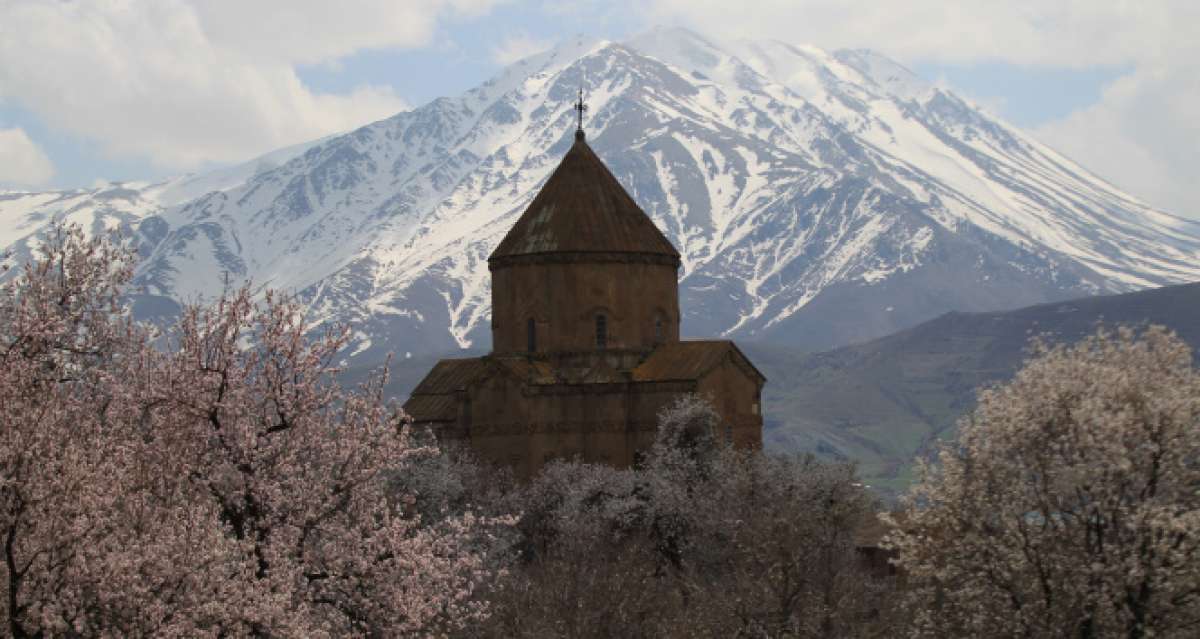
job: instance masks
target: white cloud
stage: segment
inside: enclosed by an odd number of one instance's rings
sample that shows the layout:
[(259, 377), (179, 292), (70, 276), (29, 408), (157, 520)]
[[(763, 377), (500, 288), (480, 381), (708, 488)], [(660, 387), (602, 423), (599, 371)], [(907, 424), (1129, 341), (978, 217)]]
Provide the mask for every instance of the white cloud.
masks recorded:
[(1200, 4), (1187, 0), (1164, 0), (1152, 2), (1129, 2), (1125, 0), (1010, 0), (1001, 3), (990, 0), (909, 0), (905, 2), (882, 0), (849, 3), (842, 0), (760, 0), (738, 3), (721, 0), (649, 0), (646, 21), (679, 23), (722, 36), (771, 37), (791, 42), (809, 43), (828, 48), (868, 47), (905, 61), (924, 60), (965, 63), (986, 60), (999, 60), (1016, 64), (1079, 67), (1120, 64), (1171, 55), (1183, 49), (1195, 50), (1194, 32), (1200, 13)]
[(494, 62), (503, 65), (508, 65), (527, 57), (550, 49), (554, 45), (552, 41), (533, 38), (525, 34), (515, 34), (507, 37), (491, 51), (491, 57)]
[(25, 131), (19, 128), (0, 129), (0, 185), (35, 187), (45, 185), (53, 177), (54, 168), (50, 160), (38, 145), (29, 138)]
[[(793, 43), (811, 43), (828, 49), (859, 47), (875, 49), (906, 63), (927, 62), (966, 64), (988, 61), (1053, 68), (1129, 67), (1131, 72), (1105, 89), (1101, 101), (1063, 119), (1039, 128), (1035, 134), (1132, 194), (1175, 213), (1200, 218), (1200, 196), (1193, 186), (1199, 164), (1197, 114), (1200, 108), (1200, 38), (1196, 38), (1200, 15), (1200, 3), (1190, 0), (1157, 0), (1149, 3), (1123, 0), (960, 0), (952, 3), (944, 0), (878, 0), (849, 3), (838, 0), (761, 0), (739, 3), (722, 0), (649, 0), (645, 23), (679, 24), (725, 38), (774, 38)], [(629, 3), (630, 10), (644, 5)]]
[(486, 12), (497, 0), (256, 0), (194, 0), (195, 13), (214, 43), (237, 50), (254, 59), (311, 64), (333, 60), (364, 49), (423, 46), (431, 42), (439, 20), (449, 15), (475, 16)]
[(147, 158), (164, 168), (187, 169), (209, 162), (242, 160), (259, 153), (358, 126), (406, 108), (406, 102), (386, 87), (364, 86), (346, 94), (319, 93), (302, 84), (293, 67), (298, 64), (328, 62), (362, 49), (424, 46), (433, 39), (440, 19), (484, 11), (492, 0), (434, 0), (318, 2), (307, 0), (247, 2), (227, 0), (98, 0), (87, 2), (53, 2), (10, 0), (0, 4), (0, 97), (19, 104), (56, 129), (94, 140), (114, 154)]
[(1200, 61), (1191, 61), (1172, 66), (1144, 65), (1107, 87), (1098, 103), (1034, 130), (1036, 136), (1118, 186), (1158, 207), (1182, 216), (1200, 218), (1200, 192), (1194, 187), (1200, 172), (1200, 120), (1196, 116), (1200, 111)]

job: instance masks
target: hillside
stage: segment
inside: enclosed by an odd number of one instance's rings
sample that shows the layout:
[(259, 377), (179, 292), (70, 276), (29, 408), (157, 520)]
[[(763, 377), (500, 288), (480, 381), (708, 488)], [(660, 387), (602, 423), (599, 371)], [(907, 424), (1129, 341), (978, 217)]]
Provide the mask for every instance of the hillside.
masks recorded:
[(1200, 282), (1112, 296), (1099, 296), (1029, 307), (1007, 312), (973, 313), (953, 312), (888, 337), (819, 354), (803, 355), (752, 344), (745, 349), (770, 380), (764, 392), (765, 444), (769, 449), (809, 451), (828, 457), (842, 457), (859, 460), (864, 477), (885, 491), (905, 486), (911, 477), (911, 460), (927, 451), (931, 441), (953, 435), (956, 420), (973, 406), (977, 387), (1010, 378), (1024, 360), (1029, 339), (1038, 334), (1055, 341), (1073, 341), (1094, 331), (1097, 326), (1160, 324), (1171, 328), (1195, 348), (1200, 349)]

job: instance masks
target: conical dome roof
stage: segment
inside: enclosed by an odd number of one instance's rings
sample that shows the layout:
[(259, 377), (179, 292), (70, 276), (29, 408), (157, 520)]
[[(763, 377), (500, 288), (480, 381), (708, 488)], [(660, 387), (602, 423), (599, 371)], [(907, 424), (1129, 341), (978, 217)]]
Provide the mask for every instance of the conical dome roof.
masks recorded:
[(573, 145), (537, 195), (489, 258), (489, 262), (516, 256), (561, 253), (617, 253), (655, 255), (669, 258), (678, 264), (679, 254), (669, 241), (622, 187), (605, 165), (589, 147), (581, 134), (577, 134)]

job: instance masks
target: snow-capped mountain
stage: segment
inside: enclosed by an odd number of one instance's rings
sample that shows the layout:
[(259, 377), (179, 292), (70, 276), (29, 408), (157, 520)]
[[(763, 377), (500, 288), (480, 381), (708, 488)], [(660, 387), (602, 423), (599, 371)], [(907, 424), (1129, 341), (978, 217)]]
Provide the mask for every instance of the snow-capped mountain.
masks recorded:
[(316, 319), (350, 321), (356, 328), (355, 352), (368, 359), (390, 351), (429, 352), (490, 343), (488, 256), (573, 141), (573, 99), (581, 83), (587, 90), (589, 143), (682, 253), (681, 286), (684, 334), (772, 339), (821, 348), (882, 335), (951, 310), (990, 310), (1103, 292), (1117, 292), (1200, 279), (1200, 225), (1150, 208), (963, 99), (921, 80), (903, 67), (869, 50), (828, 52), (769, 40), (718, 45), (684, 30), (656, 30), (623, 43), (577, 39), (512, 65), (490, 81), (455, 98), (444, 98), (354, 131), (283, 151), (223, 172), (152, 185), (125, 185), (72, 193), (0, 194), (0, 240), (18, 260), (50, 218), (68, 218), (95, 229), (125, 226), (143, 245), (138, 310), (144, 314), (170, 313), (179, 301), (217, 293), (228, 278), (294, 291), (308, 302)]

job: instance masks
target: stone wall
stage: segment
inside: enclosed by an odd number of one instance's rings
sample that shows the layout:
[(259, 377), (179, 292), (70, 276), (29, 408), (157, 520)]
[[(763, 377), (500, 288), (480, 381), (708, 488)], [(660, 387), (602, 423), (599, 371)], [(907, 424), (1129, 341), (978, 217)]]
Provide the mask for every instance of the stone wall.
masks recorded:
[(528, 352), (528, 319), (535, 319), (536, 353), (596, 350), (596, 314), (605, 314), (608, 349), (648, 349), (657, 343), (679, 341), (679, 320), (677, 268), (665, 258), (650, 256), (640, 260), (629, 257), (605, 262), (579, 261), (567, 256), (547, 256), (536, 262), (521, 262), (493, 265), (492, 308), (493, 353)]

